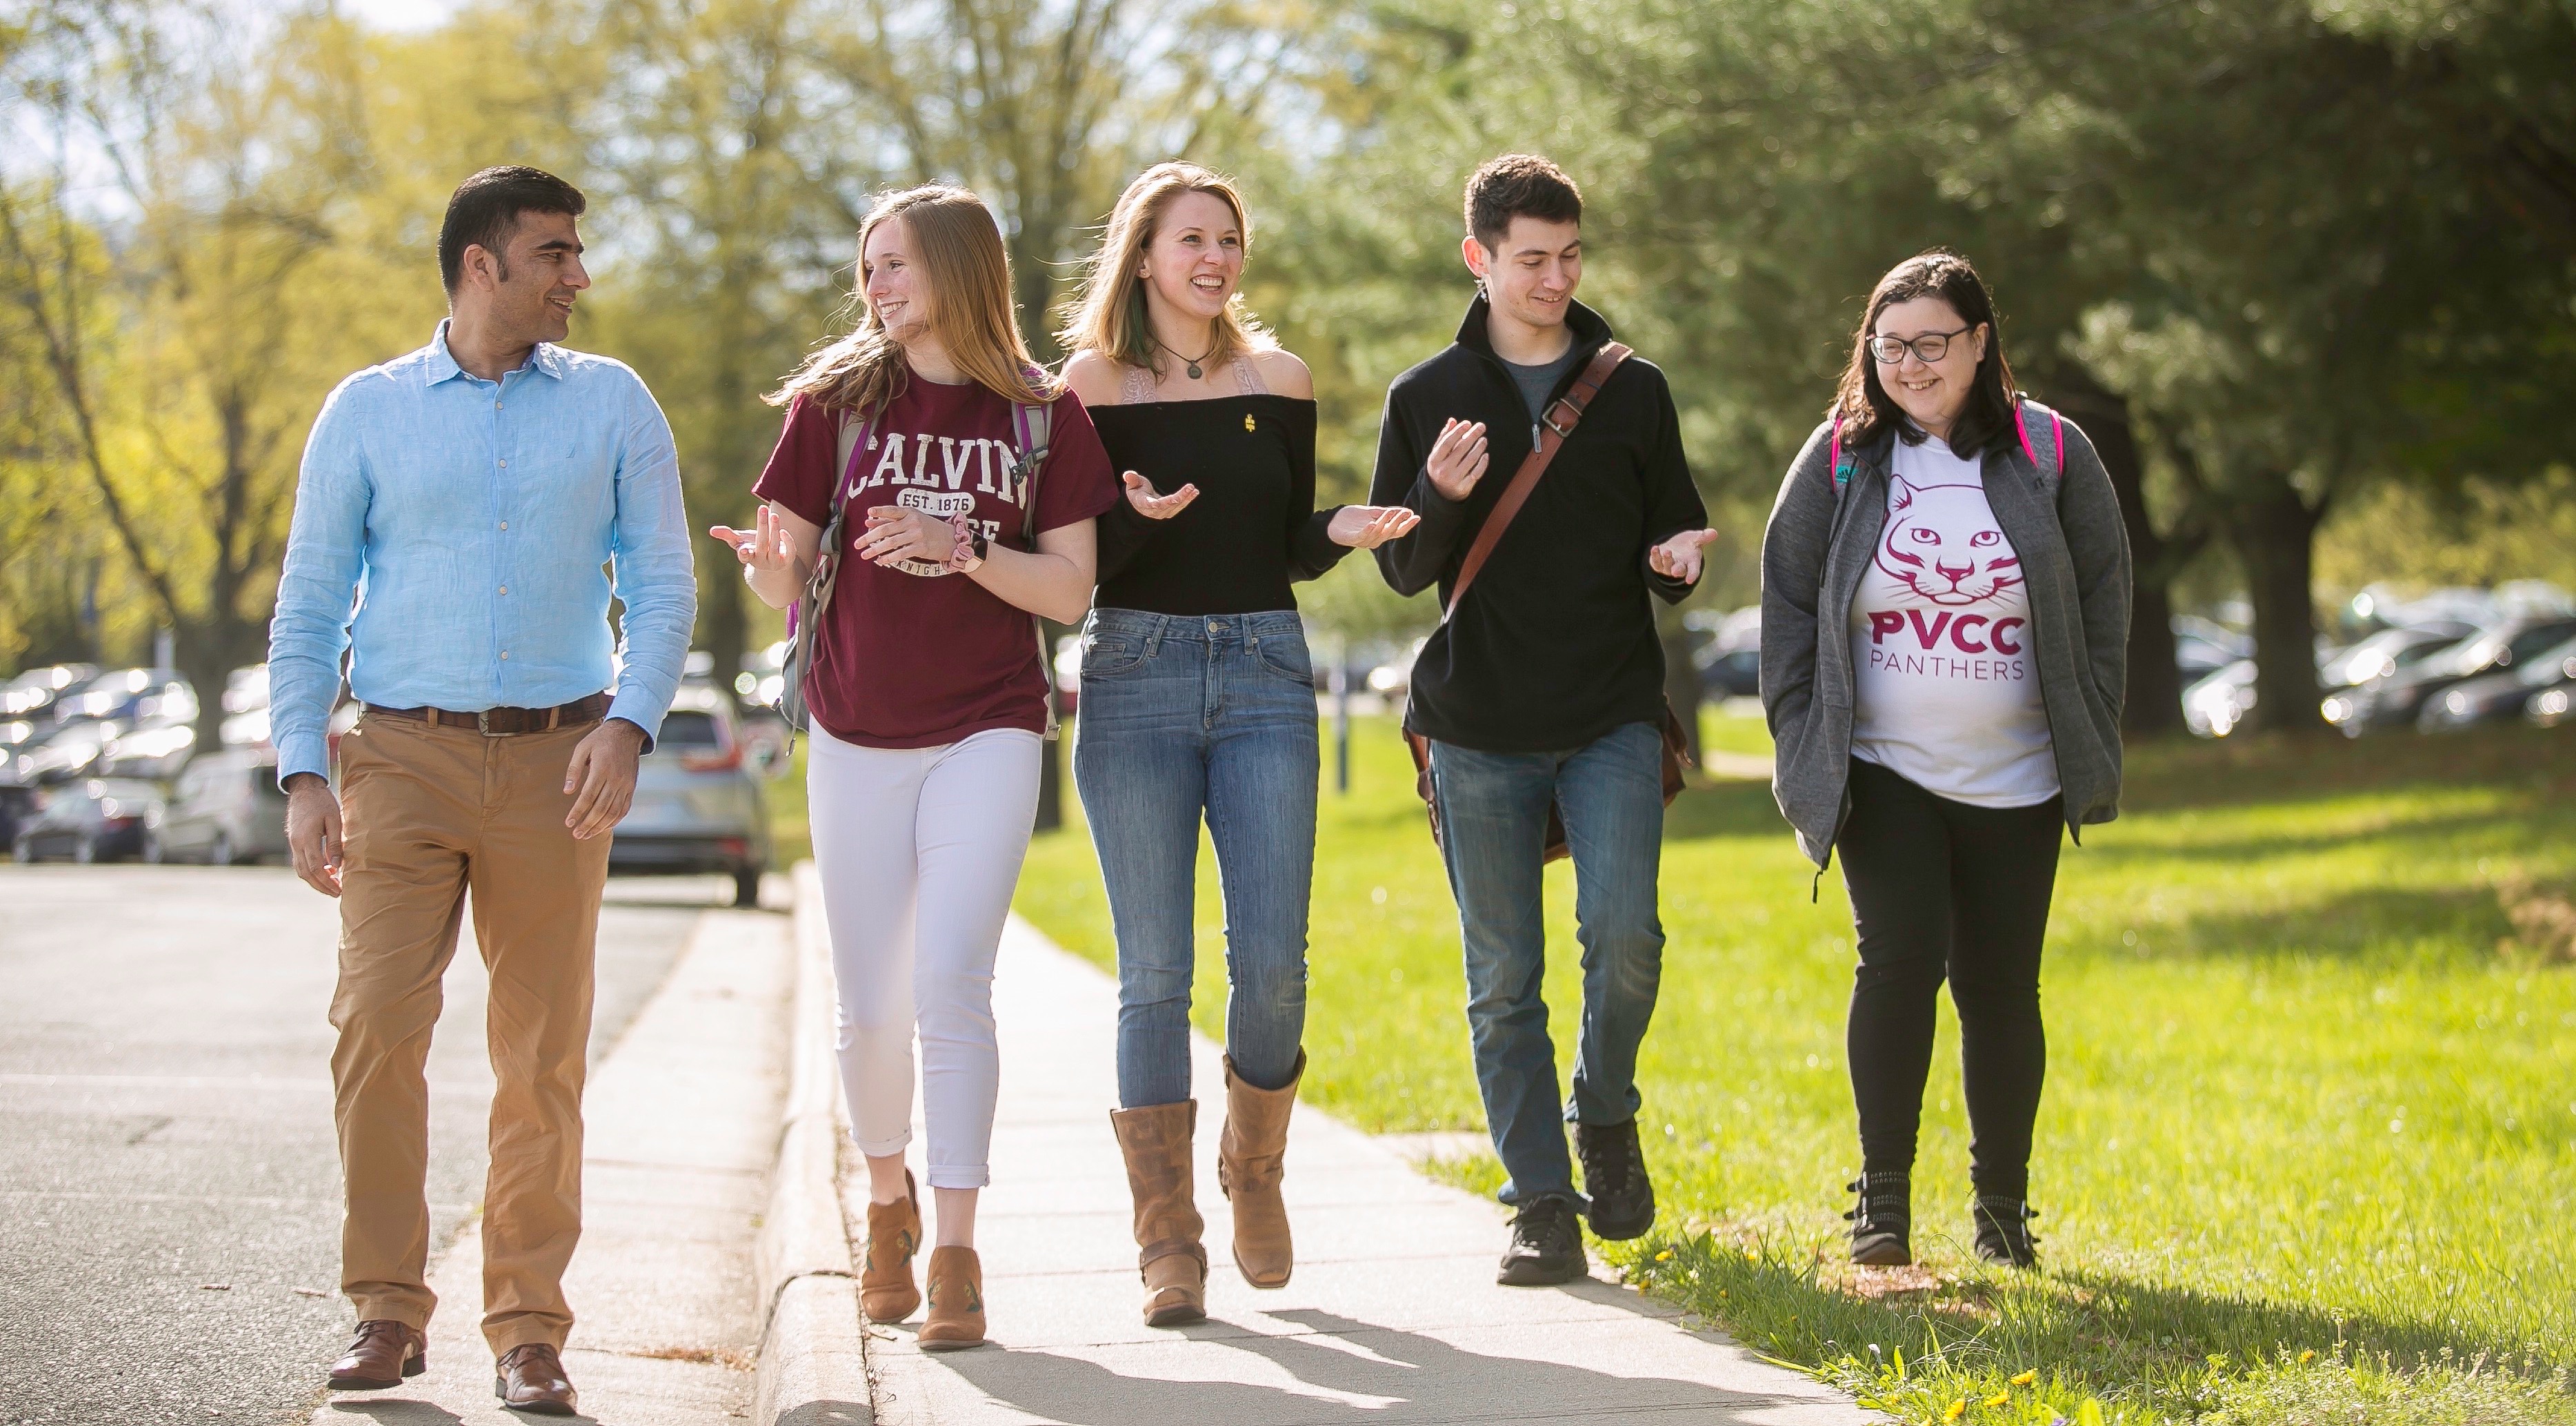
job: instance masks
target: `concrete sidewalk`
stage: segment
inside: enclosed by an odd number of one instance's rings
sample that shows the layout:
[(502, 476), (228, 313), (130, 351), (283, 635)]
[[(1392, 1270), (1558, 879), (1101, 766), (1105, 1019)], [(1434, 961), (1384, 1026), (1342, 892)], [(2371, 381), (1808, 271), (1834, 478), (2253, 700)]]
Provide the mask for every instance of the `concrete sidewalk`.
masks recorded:
[[(1492, 1282), (1507, 1232), (1498, 1206), (1420, 1177), (1397, 1150), (1304, 1105), (1294, 1121), (1284, 1189), (1299, 1246), (1295, 1279), (1282, 1291), (1254, 1292), (1231, 1266), (1228, 1207), (1216, 1188), (1215, 1149), (1224, 1106), (1218, 1050), (1197, 1041), (1198, 1189), (1211, 1265), (1209, 1321), (1176, 1331), (1142, 1326), (1126, 1182), (1111, 1131), (1115, 989), (1109, 978), (1014, 917), (1002, 945), (994, 990), (1004, 1070), (990, 1188), (978, 1214), (991, 1346), (939, 1356), (917, 1351), (910, 1324), (869, 1329), (867, 1344), (878, 1426), (1038, 1422), (1109, 1426), (1220, 1422), (1233, 1426), (1417, 1426), (1421, 1423), (1651, 1421), (1739, 1426), (1838, 1426), (1880, 1419), (1799, 1374), (1763, 1363), (1718, 1333), (1686, 1330), (1676, 1312), (1602, 1276), (1557, 1289), (1509, 1289)], [(865, 1178), (852, 1155), (842, 1189), (851, 1223), (864, 1224)]]
[[(780, 1107), (786, 1088), (795, 969), (789, 921), (776, 913), (714, 911), (702, 917), (681, 959), (613, 1051), (592, 1072), (585, 1097), (585, 1233), (567, 1274), (566, 1291), (579, 1320), (564, 1356), (586, 1419), (622, 1426), (696, 1426), (750, 1419), (761, 1319), (753, 1275), (753, 1241), (779, 1144)], [(313, 1425), (525, 1426), (493, 1397), (493, 1358), (481, 1335), (480, 1220), (468, 1225), (430, 1273), (440, 1304), (430, 1329), (429, 1372), (394, 1392), (339, 1394), (314, 1412)]]

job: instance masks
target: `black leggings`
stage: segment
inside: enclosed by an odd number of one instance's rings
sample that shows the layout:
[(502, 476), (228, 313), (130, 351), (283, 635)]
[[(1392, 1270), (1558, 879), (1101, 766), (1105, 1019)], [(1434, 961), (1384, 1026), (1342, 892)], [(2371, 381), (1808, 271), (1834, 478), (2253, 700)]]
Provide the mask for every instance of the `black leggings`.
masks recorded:
[(1887, 769), (1855, 758), (1850, 771), (1850, 811), (1837, 842), (1857, 925), (1859, 960), (1848, 1028), (1848, 1050), (1867, 1172), (1910, 1171), (1934, 1042), (1937, 994), (1946, 974), (1959, 1019), (1974, 1182), (1977, 1192), (2026, 1198), (2031, 1141), (2045, 1071), (2045, 1040), (2039, 1006), (2039, 968), (2063, 826), (2060, 798), (2023, 808), (1980, 808), (1941, 797)]

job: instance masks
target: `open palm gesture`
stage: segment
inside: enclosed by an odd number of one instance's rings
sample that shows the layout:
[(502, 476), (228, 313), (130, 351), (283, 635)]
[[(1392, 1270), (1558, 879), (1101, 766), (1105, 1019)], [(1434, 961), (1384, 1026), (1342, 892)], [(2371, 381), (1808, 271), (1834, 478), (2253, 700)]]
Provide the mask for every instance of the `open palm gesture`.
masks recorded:
[(1124, 472), (1123, 481), (1126, 496), (1132, 508), (1149, 519), (1162, 520), (1175, 516), (1198, 496), (1195, 484), (1185, 484), (1168, 495), (1157, 493), (1153, 485), (1136, 471)]

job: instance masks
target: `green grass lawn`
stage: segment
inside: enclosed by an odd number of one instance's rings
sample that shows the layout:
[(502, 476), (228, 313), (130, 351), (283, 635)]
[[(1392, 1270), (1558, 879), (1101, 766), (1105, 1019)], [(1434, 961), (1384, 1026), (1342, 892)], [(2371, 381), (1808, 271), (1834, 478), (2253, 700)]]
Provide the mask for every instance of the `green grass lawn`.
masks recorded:
[[(2510, 727), (2457, 738), (2154, 746), (2131, 751), (2126, 816), (2066, 853), (2043, 986), (2053, 1061), (2032, 1179), (2047, 1270), (2034, 1276), (1983, 1269), (1968, 1251), (1966, 1135), (1947, 1003), (1916, 1179), (1917, 1269), (1857, 1272), (1840, 1261), (1838, 1231), (1858, 1153), (1842, 1043), (1853, 935), (1838, 873), (1810, 905), (1811, 878), (1759, 782), (1725, 782), (1686, 794), (1670, 813), (1662, 880), (1668, 943), (1660, 1007), (1640, 1065), (1650, 1159), (1666, 1208), (1656, 1237), (1607, 1251), (1638, 1281), (1908, 1420), (1984, 1422), (2576, 1422), (2563, 1371), (2576, 1360), (2576, 969), (2518, 945), (2496, 887), (2576, 881), (2576, 736)], [(1454, 910), (1391, 726), (1359, 727), (1352, 793), (1324, 795), (1312, 927), (1308, 1099), (1373, 1132), (1482, 1128), (1464, 1029)], [(1017, 901), (1022, 912), (1076, 952), (1109, 966), (1115, 956), (1096, 864), (1078, 817), (1034, 844)], [(1569, 869), (1550, 869), (1551, 998), (1567, 1054), (1576, 1002)], [(1202, 852), (1198, 1024), (1222, 1032), (1222, 932), (1212, 861)], [(1759, 751), (1759, 720), (1717, 719), (1711, 745)], [(1500, 1180), (1491, 1159), (1458, 1170), (1480, 1188)]]

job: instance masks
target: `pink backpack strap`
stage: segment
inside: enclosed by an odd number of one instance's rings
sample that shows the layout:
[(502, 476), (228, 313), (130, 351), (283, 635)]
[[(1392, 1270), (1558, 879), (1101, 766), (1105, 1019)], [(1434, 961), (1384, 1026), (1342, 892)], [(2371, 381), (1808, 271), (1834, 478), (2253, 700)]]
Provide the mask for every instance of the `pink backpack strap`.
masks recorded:
[(1832, 479), (1838, 496), (1848, 482), (1851, 471), (1843, 463), (1840, 435), (1841, 420), (1839, 410), (1832, 415), (1832, 431), (1829, 456)]
[[(2052, 408), (2050, 412), (2052, 423), (2052, 437), (2054, 445), (2054, 475), (2061, 483), (2065, 470), (2065, 452), (2062, 415)], [(2026, 405), (2016, 400), (2015, 420), (2017, 433), (2026, 457), (2036, 471), (2040, 467), (2026, 422)]]

